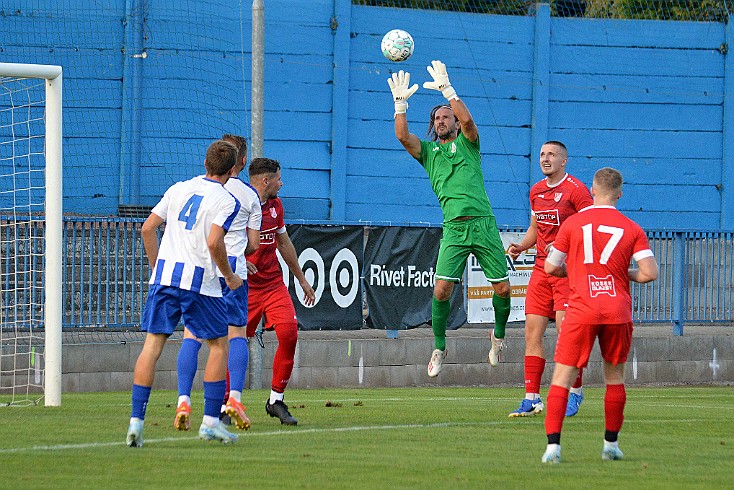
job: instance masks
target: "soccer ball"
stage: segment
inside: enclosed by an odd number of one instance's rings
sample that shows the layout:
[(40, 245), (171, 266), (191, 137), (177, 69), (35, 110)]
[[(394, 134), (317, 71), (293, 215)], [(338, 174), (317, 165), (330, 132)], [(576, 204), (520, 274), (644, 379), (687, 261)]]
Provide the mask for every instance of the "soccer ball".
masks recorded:
[(381, 44), (382, 54), (389, 60), (395, 62), (401, 62), (406, 60), (413, 54), (414, 48), (414, 43), (413, 39), (409, 33), (400, 29), (395, 29), (388, 32), (383, 38)]

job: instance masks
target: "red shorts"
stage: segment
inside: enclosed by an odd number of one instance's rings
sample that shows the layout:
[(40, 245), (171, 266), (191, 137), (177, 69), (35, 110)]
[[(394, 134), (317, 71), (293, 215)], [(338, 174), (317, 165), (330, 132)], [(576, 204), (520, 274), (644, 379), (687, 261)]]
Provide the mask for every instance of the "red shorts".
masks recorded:
[(633, 322), (618, 324), (587, 324), (575, 322), (566, 318), (563, 323), (563, 327), (557, 341), (554, 358), (555, 363), (582, 368), (586, 366), (595, 341), (598, 336), (601, 354), (604, 360), (612, 364), (617, 365), (625, 363), (631, 346), (633, 327)]
[(525, 301), (525, 313), (547, 317), (551, 319), (555, 319), (555, 312), (560, 311), (565, 311), (567, 307), (568, 299), (570, 293), (569, 282), (567, 277), (562, 278), (548, 275), (542, 268), (537, 267), (533, 269), (528, 285)]
[(283, 283), (279, 287), (263, 291), (253, 288), (249, 290), (248, 307), (248, 319), (246, 333), (247, 337), (253, 337), (262, 317), (264, 317), (264, 330), (273, 330), (278, 324), (297, 324), (297, 318), (294, 306), (288, 290)]

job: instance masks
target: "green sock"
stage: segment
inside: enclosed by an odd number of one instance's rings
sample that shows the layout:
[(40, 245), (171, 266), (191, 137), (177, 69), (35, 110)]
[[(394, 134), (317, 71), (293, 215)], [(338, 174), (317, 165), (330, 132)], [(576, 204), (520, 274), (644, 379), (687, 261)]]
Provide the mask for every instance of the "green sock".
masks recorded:
[(505, 329), (511, 310), (511, 297), (502, 297), (494, 293), (492, 300), (492, 304), (495, 312), (495, 322), (494, 333), (496, 338), (501, 339), (505, 338)]
[(446, 332), (447, 322), (450, 311), (450, 300), (439, 301), (434, 297), (432, 301), (432, 326), (434, 337), (434, 349), (446, 350)]

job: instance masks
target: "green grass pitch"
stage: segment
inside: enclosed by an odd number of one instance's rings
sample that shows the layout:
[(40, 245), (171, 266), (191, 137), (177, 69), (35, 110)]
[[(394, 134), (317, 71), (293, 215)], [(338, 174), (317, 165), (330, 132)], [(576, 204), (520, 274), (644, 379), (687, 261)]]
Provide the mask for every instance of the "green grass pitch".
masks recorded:
[(550, 466), (539, 463), (546, 444), (542, 414), (531, 418), (507, 418), (523, 396), (522, 388), (288, 389), (286, 400), (300, 425), (288, 428), (265, 414), (264, 406), (268, 391), (245, 391), (244, 400), (254, 427), (241, 433), (239, 443), (229, 446), (196, 438), (203, 402), (201, 391), (193, 393), (192, 432), (176, 432), (172, 426), (177, 395), (170, 391), (154, 391), (147, 412), (143, 448), (127, 448), (124, 442), (130, 410), (130, 393), (64, 393), (61, 407), (0, 407), (0, 488), (321, 488), (418, 488), (565, 488), (671, 489), (676, 488), (734, 488), (734, 388), (724, 387), (660, 387), (628, 388), (628, 400), (620, 443), (626, 459), (607, 463), (600, 458), (603, 434), (603, 388), (587, 388), (585, 401), (578, 416), (565, 420), (562, 441), (562, 464)]

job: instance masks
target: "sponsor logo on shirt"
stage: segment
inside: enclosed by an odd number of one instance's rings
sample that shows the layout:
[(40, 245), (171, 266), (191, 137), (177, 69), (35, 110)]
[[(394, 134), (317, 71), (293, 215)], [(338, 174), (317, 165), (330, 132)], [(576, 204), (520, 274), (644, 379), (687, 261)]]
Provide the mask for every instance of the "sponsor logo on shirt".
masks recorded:
[(535, 212), (536, 219), (538, 223), (547, 224), (555, 226), (560, 226), (560, 220), (559, 213), (557, 209), (552, 209), (550, 210), (544, 210)]
[(610, 275), (600, 278), (590, 274), (588, 277), (590, 297), (594, 298), (595, 297), (602, 294), (606, 294), (612, 297), (616, 296), (615, 284), (614, 283), (614, 278)]
[(260, 241), (261, 245), (269, 245), (275, 243), (275, 230), (269, 230), (265, 231), (261, 231), (260, 236)]

